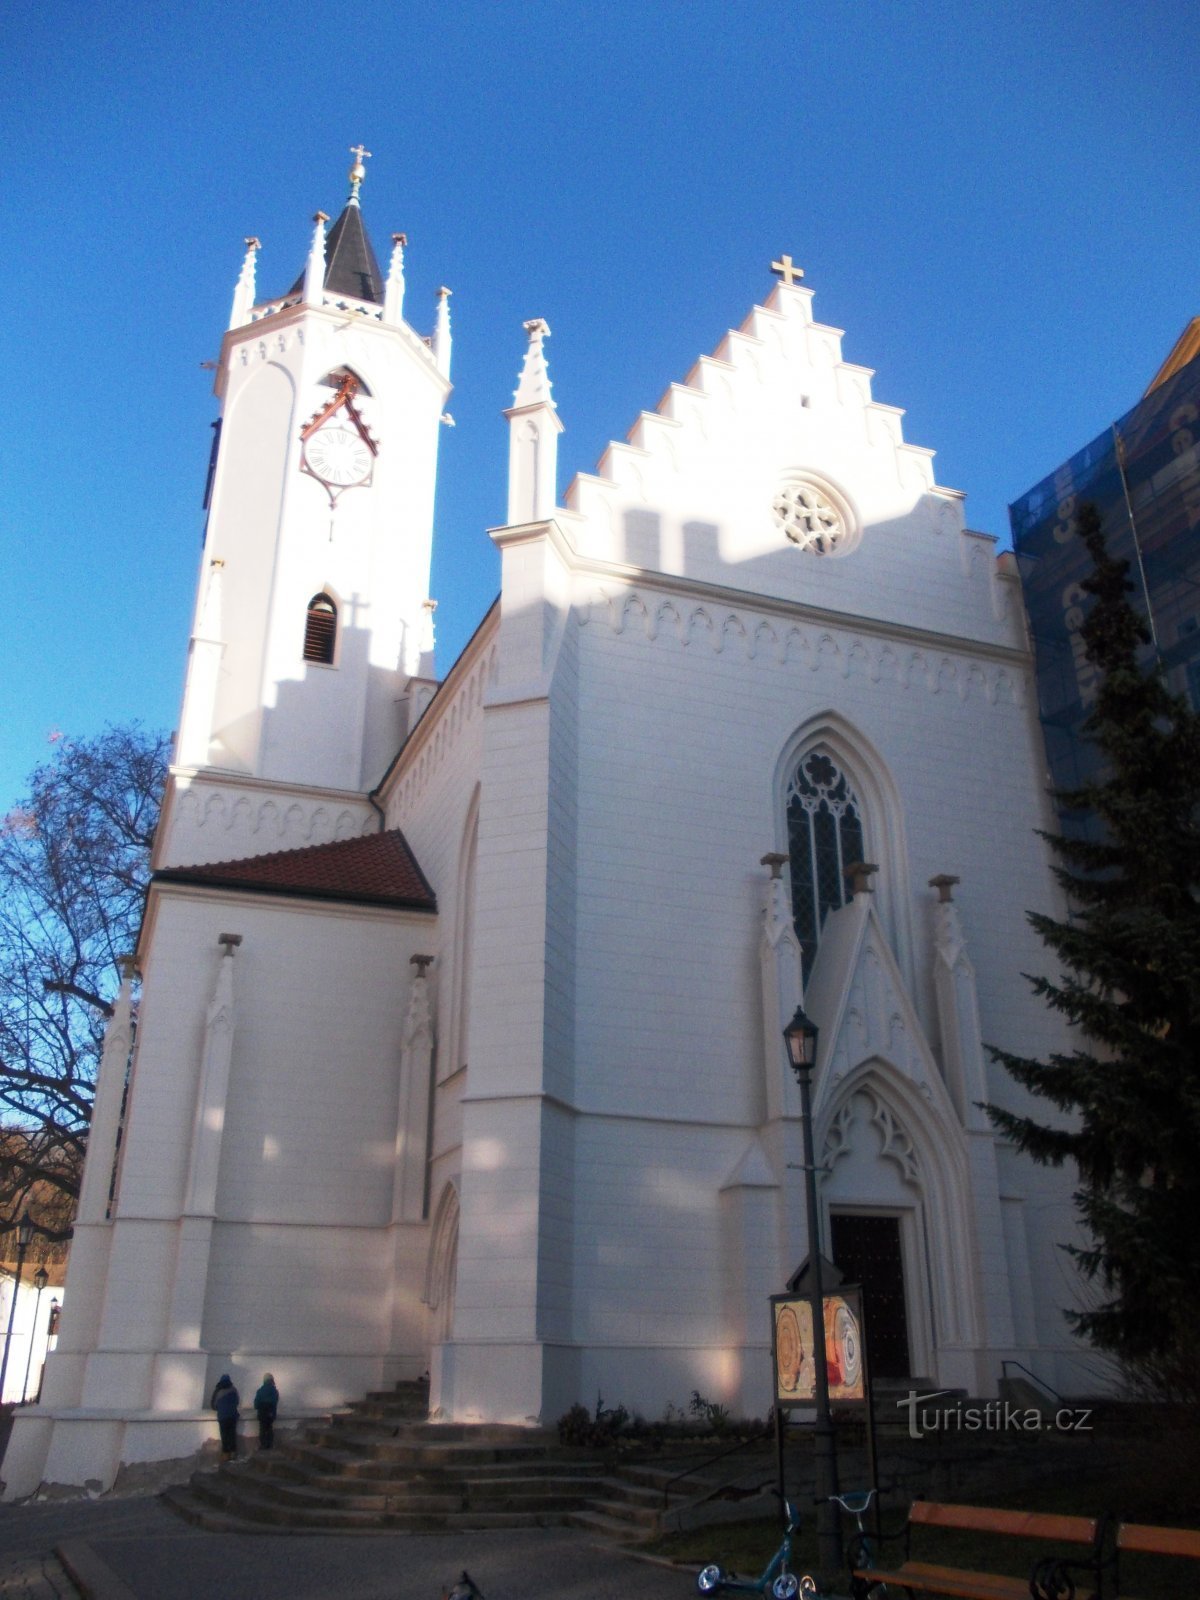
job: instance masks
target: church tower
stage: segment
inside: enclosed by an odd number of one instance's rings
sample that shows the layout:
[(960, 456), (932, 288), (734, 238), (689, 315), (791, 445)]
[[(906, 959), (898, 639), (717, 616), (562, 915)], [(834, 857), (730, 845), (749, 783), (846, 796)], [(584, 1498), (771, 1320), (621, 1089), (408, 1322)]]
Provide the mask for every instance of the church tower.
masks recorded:
[(403, 319), (405, 236), (395, 233), (387, 279), (381, 273), (359, 206), (367, 150), (355, 148), (348, 200), (332, 228), (318, 211), (305, 267), (285, 295), (260, 301), (254, 284), (259, 240), (249, 239), (214, 384), (222, 411), (210, 482), (209, 509), (177, 752), (178, 767), (284, 784), (361, 791), (378, 780), (406, 731), (410, 680), (432, 674), (432, 608), (428, 596), (438, 432), (448, 392), (450, 343), (447, 290), (440, 291), (435, 332), (422, 338)]

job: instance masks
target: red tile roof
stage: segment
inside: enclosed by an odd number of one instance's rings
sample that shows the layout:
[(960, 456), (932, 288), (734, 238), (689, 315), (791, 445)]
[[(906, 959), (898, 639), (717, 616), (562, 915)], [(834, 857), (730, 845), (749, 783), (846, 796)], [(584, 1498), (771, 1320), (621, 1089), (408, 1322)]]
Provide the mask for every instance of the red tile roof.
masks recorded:
[(154, 875), (155, 881), (227, 888), (251, 892), (436, 911), (436, 898), (400, 830), (392, 830), (349, 840), (277, 852), (232, 861), (164, 869)]

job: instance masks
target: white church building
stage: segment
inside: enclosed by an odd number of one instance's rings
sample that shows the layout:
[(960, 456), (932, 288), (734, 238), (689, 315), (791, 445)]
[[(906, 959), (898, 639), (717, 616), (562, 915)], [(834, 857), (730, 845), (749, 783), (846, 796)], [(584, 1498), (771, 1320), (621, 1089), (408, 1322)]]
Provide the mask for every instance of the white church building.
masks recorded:
[(215, 1433), (208, 1392), (226, 1370), (246, 1397), (269, 1367), (293, 1416), (429, 1371), (435, 1417), (552, 1423), (573, 1401), (619, 1403), (655, 1417), (696, 1391), (747, 1416), (771, 1405), (769, 1301), (806, 1256), (799, 1097), (780, 1034), (800, 999), (820, 1030), (813, 1103), (824, 1252), (864, 1287), (874, 1372), (990, 1395), (1009, 1356), (1069, 1391), (1083, 1372), (1060, 1310), (1072, 1291), (1059, 1245), (1075, 1236), (1068, 1175), (1037, 1169), (994, 1135), (979, 1102), (1024, 1103), (983, 1041), (1038, 1054), (1064, 1045), (1062, 1028), (1021, 977), (1048, 961), (1024, 913), (1062, 909), (1037, 827), (1053, 828), (1018, 578), (991, 538), (964, 527), (962, 493), (937, 485), (931, 451), (903, 440), (900, 410), (871, 399), (871, 370), (848, 362), (787, 257), (770, 292), (557, 498), (558, 433), (541, 320), (533, 320), (509, 420), (509, 483), (500, 595), (444, 677), (434, 675), (429, 585), (439, 436), (450, 387), (451, 337), (445, 290), (429, 337), (405, 321), (403, 235), (382, 274), (361, 220), (361, 151), (341, 216), (318, 219), (304, 270), (282, 298), (259, 298), (250, 240), (216, 374), (221, 424), (178, 735), (137, 959), (143, 989), (134, 1041), (127, 975), (103, 1060), (58, 1344), (37, 1406), (19, 1413), (3, 1470), (10, 1499), (49, 1483), (111, 1485), (121, 1465), (186, 1456)]

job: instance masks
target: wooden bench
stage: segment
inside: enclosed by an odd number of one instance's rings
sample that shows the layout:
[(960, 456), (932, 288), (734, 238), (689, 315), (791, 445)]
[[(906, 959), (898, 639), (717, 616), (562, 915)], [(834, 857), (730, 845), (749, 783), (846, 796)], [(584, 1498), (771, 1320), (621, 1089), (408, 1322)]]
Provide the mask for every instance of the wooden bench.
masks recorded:
[[(1121, 1594), (1120, 1561), (1122, 1553), (1156, 1556), (1189, 1558), (1200, 1561), (1200, 1531), (1153, 1526), (1131, 1523), (1121, 1523), (1117, 1529), (1114, 1580), (1114, 1593)], [(1193, 1591), (1200, 1586), (1200, 1572), (1189, 1587)]]
[(948, 1504), (914, 1500), (904, 1529), (882, 1538), (903, 1540), (904, 1561), (892, 1566), (878, 1554), (876, 1567), (852, 1566), (852, 1592), (856, 1600), (866, 1600), (875, 1586), (884, 1583), (913, 1594), (957, 1596), (965, 1600), (1031, 1600), (1030, 1575), (1016, 1577), (940, 1565), (910, 1558), (912, 1530), (918, 1527), (1040, 1540), (1085, 1550), (1086, 1554), (1039, 1559), (1036, 1564), (1057, 1582), (1050, 1570), (1050, 1562), (1060, 1575), (1085, 1575), (1092, 1588), (1099, 1589), (1102, 1579), (1103, 1520)]

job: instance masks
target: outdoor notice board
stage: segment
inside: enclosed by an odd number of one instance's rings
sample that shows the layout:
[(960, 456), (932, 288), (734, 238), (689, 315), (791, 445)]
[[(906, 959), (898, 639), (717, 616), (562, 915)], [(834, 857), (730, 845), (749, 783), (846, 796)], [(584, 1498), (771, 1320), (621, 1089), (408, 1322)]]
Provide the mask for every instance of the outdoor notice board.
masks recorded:
[[(811, 1305), (807, 1298), (795, 1295), (779, 1295), (771, 1298), (773, 1325), (772, 1329), (776, 1403), (782, 1406), (814, 1404), (815, 1398), (815, 1376)], [(860, 1289), (842, 1288), (823, 1297), (825, 1354), (830, 1402), (865, 1401), (865, 1368)]]

